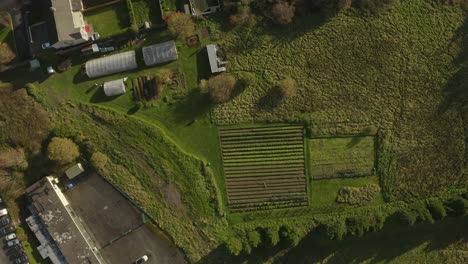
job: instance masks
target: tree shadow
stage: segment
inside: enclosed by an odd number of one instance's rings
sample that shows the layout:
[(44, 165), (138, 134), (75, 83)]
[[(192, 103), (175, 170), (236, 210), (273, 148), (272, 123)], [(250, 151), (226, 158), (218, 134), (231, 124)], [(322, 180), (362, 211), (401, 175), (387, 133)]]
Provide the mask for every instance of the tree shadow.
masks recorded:
[(328, 240), (316, 231), (312, 232), (303, 239), (298, 246), (289, 251), (285, 256), (277, 260), (275, 263), (320, 263), (325, 260), (329, 263), (360, 263), (364, 262), (379, 263), (391, 262), (393, 260), (411, 250), (426, 244), (423, 250), (427, 253), (436, 250), (444, 249), (455, 242), (467, 242), (468, 224), (468, 217), (460, 217), (456, 218), (447, 218), (434, 224), (425, 223), (416, 225), (411, 227), (402, 227), (387, 221), (384, 227), (381, 231), (366, 234), (362, 237), (352, 237), (346, 238), (341, 241)]
[(180, 101), (175, 103), (175, 108), (174, 113), (175, 117), (175, 121), (180, 124), (190, 125), (193, 124), (196, 119), (197, 118), (206, 114), (210, 109), (212, 105), (210, 100), (207, 95), (201, 93), (200, 89), (192, 89), (185, 97), (184, 99)]
[(198, 71), (197, 75), (199, 80), (203, 79), (207, 79), (212, 75), (209, 62), (208, 55), (206, 48), (201, 48), (196, 54), (197, 69)]
[(113, 96), (106, 96), (102, 87), (100, 87), (96, 89), (90, 100), (90, 102), (94, 103), (98, 103), (111, 101), (120, 96), (121, 95)]
[(460, 47), (461, 51), (455, 56), (452, 63), (454, 68), (459, 70), (446, 82), (444, 92), (445, 98), (439, 107), (439, 112), (442, 113), (450, 109), (458, 109), (463, 111), (467, 111), (468, 101), (468, 65), (465, 64), (468, 60), (468, 35), (465, 33), (468, 32), (468, 16), (457, 30), (448, 47), (449, 51), (454, 48)]
[(141, 107), (141, 105), (140, 104), (136, 104), (136, 105), (129, 109), (127, 112), (128, 115), (132, 115), (139, 111)]
[(255, 108), (260, 111), (270, 111), (274, 109), (281, 104), (282, 100), (283, 100), (282, 95), (280, 90), (275, 87), (271, 89), (264, 95), (264, 96), (259, 99), (255, 105)]

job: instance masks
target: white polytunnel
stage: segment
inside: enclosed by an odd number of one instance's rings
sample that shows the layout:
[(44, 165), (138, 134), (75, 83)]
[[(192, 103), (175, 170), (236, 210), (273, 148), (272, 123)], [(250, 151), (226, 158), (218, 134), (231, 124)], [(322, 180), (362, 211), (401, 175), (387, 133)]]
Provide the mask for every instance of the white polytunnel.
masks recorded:
[(166, 62), (177, 60), (178, 56), (175, 42), (173, 41), (169, 41), (145, 47), (142, 49), (145, 65), (148, 66), (165, 63)]
[(111, 97), (109, 96), (114, 96), (122, 94), (126, 92), (125, 86), (124, 79), (118, 79), (120, 80), (115, 80), (107, 82), (104, 83), (103, 87), (105, 95)]
[(106, 75), (132, 70), (138, 68), (135, 51), (130, 51), (121, 53), (97, 59), (89, 60), (91, 61), (86, 62), (85, 67), (86, 73), (89, 78), (93, 78)]

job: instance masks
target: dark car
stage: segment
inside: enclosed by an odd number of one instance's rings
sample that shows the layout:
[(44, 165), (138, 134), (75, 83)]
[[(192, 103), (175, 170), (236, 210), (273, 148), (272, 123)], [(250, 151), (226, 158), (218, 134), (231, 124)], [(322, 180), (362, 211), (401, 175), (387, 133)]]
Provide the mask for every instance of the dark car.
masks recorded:
[(10, 218), (7, 216), (1, 219), (0, 220), (0, 228), (5, 226), (9, 224), (10, 224)]
[(8, 253), (8, 255), (13, 255), (20, 252), (23, 252), (23, 248), (21, 244), (17, 244), (19, 245), (15, 245), (9, 248)]
[(27, 262), (30, 260), (25, 256), (21, 256), (23, 257), (16, 258), (14, 261), (15, 264), (22, 264)]
[(19, 258), (25, 256), (26, 256), (26, 252), (25, 251), (21, 249), (22, 250), (13, 251), (11, 255), (12, 256), (15, 258)]
[(0, 237), (2, 237), (6, 236), (6, 235), (14, 232), (15, 230), (15, 228), (13, 227), (7, 227), (0, 230)]

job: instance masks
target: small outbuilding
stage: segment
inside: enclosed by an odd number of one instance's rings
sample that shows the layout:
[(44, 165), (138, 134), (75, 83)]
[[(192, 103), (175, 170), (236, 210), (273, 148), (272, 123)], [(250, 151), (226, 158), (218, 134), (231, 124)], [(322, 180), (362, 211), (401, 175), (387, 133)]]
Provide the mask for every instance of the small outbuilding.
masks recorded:
[(145, 65), (148, 66), (165, 63), (168, 62), (173, 61), (178, 59), (177, 49), (176, 46), (175, 41), (171, 40), (173, 41), (169, 41), (149, 46), (145, 47), (142, 49)]
[(81, 163), (77, 163), (77, 164), (68, 169), (65, 173), (68, 178), (70, 180), (78, 176), (85, 171)]
[(105, 95), (110, 97), (120, 95), (126, 92), (125, 85), (125, 79), (118, 79), (120, 80), (115, 80), (107, 82), (104, 83), (103, 87)]
[(93, 78), (106, 75), (137, 69), (138, 67), (136, 59), (136, 54), (134, 50), (125, 52), (97, 59), (89, 60), (91, 61), (86, 62), (85, 67), (86, 73), (89, 78)]
[(222, 61), (218, 54), (219, 49), (217, 45), (215, 44), (209, 44), (206, 46), (210, 65), (211, 71), (213, 73), (217, 73), (226, 71), (226, 67), (224, 66), (228, 63), (226, 61)]

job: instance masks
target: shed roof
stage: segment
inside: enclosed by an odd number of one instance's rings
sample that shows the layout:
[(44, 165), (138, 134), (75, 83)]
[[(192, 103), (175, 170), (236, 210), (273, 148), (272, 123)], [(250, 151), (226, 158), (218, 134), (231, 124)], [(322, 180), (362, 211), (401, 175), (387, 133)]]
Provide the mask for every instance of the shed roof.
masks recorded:
[(126, 92), (124, 80), (122, 79), (118, 79), (120, 80), (115, 80), (107, 82), (104, 83), (104, 92), (106, 95), (107, 96), (114, 96), (122, 94)]
[(209, 44), (206, 46), (209, 60), (211, 71), (212, 73), (216, 73), (226, 71), (226, 68), (222, 66), (221, 68), (219, 64), (219, 59), (217, 55), (217, 45), (215, 44)]
[(136, 55), (134, 50), (129, 51), (101, 58), (88, 61), (85, 65), (86, 73), (89, 78), (92, 78), (116, 73), (135, 69), (138, 67), (136, 59)]
[(163, 63), (176, 60), (178, 57), (176, 46), (175, 42), (173, 40), (165, 42), (149, 46), (143, 48), (143, 53), (145, 65), (149, 66)]
[(72, 179), (84, 172), (84, 169), (81, 164), (82, 163), (78, 163), (68, 169), (65, 173), (68, 178), (71, 179)]

